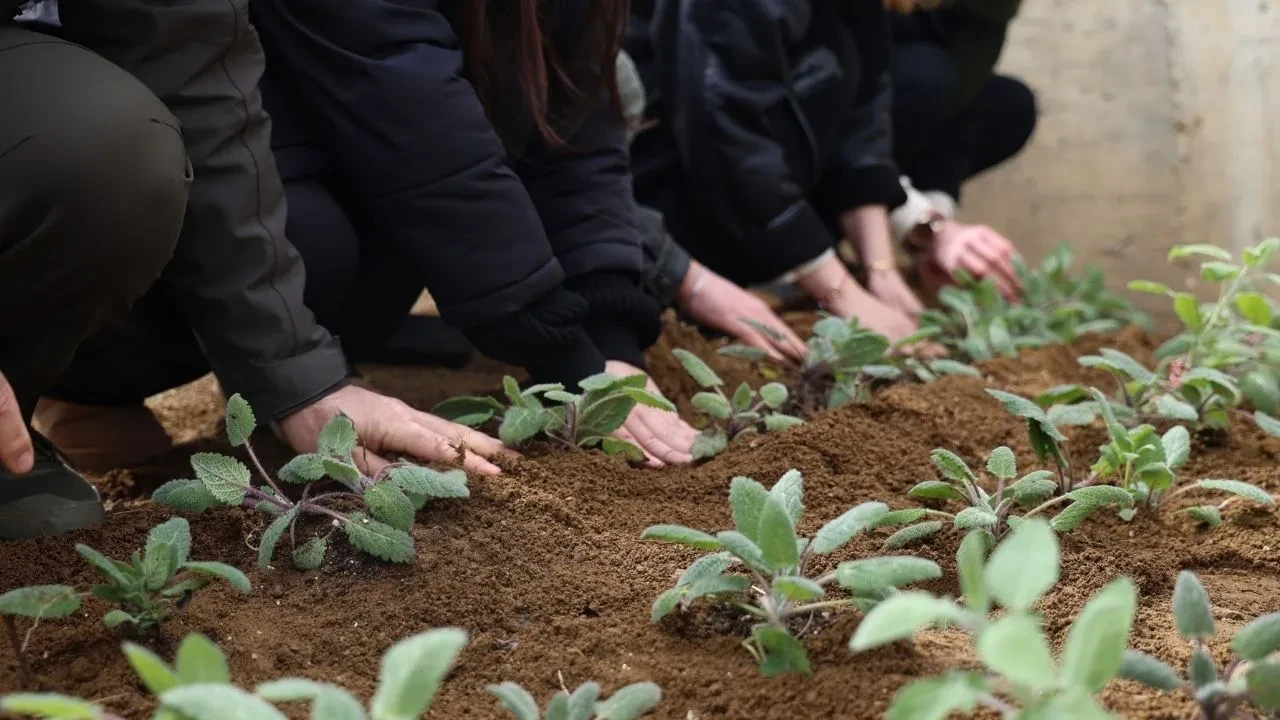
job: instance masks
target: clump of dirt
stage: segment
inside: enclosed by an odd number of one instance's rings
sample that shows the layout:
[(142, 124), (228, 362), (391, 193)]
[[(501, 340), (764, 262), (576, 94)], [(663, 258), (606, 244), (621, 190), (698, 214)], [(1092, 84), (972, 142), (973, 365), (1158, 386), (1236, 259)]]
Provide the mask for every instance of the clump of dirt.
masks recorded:
[[(732, 527), (726, 490), (733, 475), (748, 475), (768, 484), (793, 467), (805, 473), (807, 509), (799, 530), (807, 535), (853, 505), (873, 499), (908, 507), (907, 489), (935, 476), (929, 450), (943, 446), (976, 463), (1001, 443), (1013, 447), (1023, 468), (1035, 466), (1022, 419), (1011, 417), (983, 389), (992, 385), (1028, 395), (1061, 383), (1105, 380), (1081, 370), (1074, 356), (1108, 344), (1144, 357), (1153, 344), (1139, 332), (1086, 340), (1075, 348), (1050, 348), (982, 365), (983, 378), (948, 377), (932, 385), (900, 385), (787, 432), (753, 437), (705, 464), (650, 471), (593, 452), (551, 453), (516, 461), (502, 478), (473, 478), (470, 499), (431, 503), (413, 529), (419, 555), (413, 565), (374, 565), (339, 551), (318, 572), (256, 571), (256, 542), (262, 518), (240, 510), (220, 509), (192, 518), (195, 558), (223, 560), (249, 571), (256, 588), (248, 597), (216, 585), (198, 595), (164, 630), (166, 644), (192, 631), (214, 636), (229, 656), (234, 677), (243, 687), (286, 675), (336, 682), (367, 698), (375, 686), (379, 655), (398, 638), (437, 626), (465, 627), (472, 639), (429, 717), (507, 718), (485, 686), (511, 679), (541, 696), (593, 679), (610, 691), (630, 682), (653, 680), (665, 689), (657, 718), (879, 718), (903, 682), (973, 662), (966, 639), (957, 632), (926, 632), (913, 644), (903, 643), (853, 657), (846, 644), (861, 617), (853, 610), (833, 613), (811, 626), (807, 640), (814, 676), (763, 679), (741, 646), (741, 618), (704, 605), (653, 626), (648, 620), (651, 603), (698, 554), (684, 548), (638, 542), (639, 533), (652, 522), (680, 523), (711, 531)], [(1087, 598), (1119, 574), (1133, 577), (1142, 595), (1131, 645), (1175, 663), (1185, 663), (1188, 651), (1171, 624), (1169, 605), (1176, 572), (1184, 568), (1200, 572), (1222, 616), (1214, 650), (1223, 653), (1231, 633), (1259, 614), (1280, 610), (1280, 557), (1277, 553), (1277, 512), (1234, 506), (1224, 527), (1206, 531), (1173, 506), (1127, 523), (1103, 513), (1063, 539), (1063, 578), (1041, 607), (1056, 645)], [(92, 584), (94, 575), (73, 551), (74, 542), (85, 542), (115, 557), (127, 557), (170, 512), (145, 502), (124, 502), (159, 477), (168, 478), (188, 450), (219, 445), (217, 386), (206, 381), (166, 397), (165, 422), (190, 423), (188, 443), (155, 467), (121, 470), (104, 478), (122, 507), (104, 525), (74, 535), (6, 544), (0, 562), (4, 588), (45, 583)], [(75, 619), (42, 622), (31, 639), (31, 664), (49, 689), (97, 699), (127, 719), (145, 717), (152, 705), (119, 651), (119, 638), (101, 624), (104, 602), (91, 597)], [(1238, 477), (1278, 493), (1277, 442), (1243, 422), (1232, 428), (1222, 447), (1197, 444), (1186, 477)], [(369, 368), (371, 383), (427, 408), (444, 397), (496, 388), (504, 368), (489, 366), (462, 372)], [(649, 359), (663, 392), (682, 399), (694, 390), (681, 369), (662, 360), (683, 346), (709, 359), (728, 382), (762, 382), (750, 363), (711, 354), (711, 344), (671, 321)], [(1103, 697), (1124, 718), (1192, 718), (1193, 705), (1183, 697), (1116, 682)], [(926, 587), (936, 592), (956, 593), (954, 556), (961, 534), (948, 529), (909, 551), (942, 564), (945, 576)], [(1074, 456), (1089, 459), (1105, 437), (1100, 427), (1070, 430)], [(830, 562), (879, 553), (882, 535), (856, 540)], [(0, 693), (19, 689), (16, 664), (0, 651)], [(264, 432), (259, 443), (277, 465), (284, 451)]]

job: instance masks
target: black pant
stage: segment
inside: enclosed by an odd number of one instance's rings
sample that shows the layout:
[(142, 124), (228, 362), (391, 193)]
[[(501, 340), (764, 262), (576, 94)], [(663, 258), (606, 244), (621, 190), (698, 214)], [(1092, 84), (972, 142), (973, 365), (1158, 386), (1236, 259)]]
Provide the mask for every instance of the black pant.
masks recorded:
[(178, 122), (160, 100), (134, 77), (86, 48), (0, 22), (0, 211), (0, 369), (13, 387), (25, 416), (30, 417), (35, 401), (71, 361), (77, 346), (111, 319), (125, 314), (130, 305), (156, 281), (173, 253), (182, 226), (191, 178)]
[(1032, 90), (1018, 79), (997, 75), (990, 78), (972, 101), (960, 107), (956, 105), (956, 70), (950, 53), (942, 46), (926, 42), (913, 42), (896, 46), (893, 66), (895, 160), (917, 189), (942, 191), (959, 201), (962, 185), (966, 180), (1011, 158), (1026, 145), (1036, 125), (1036, 101)]

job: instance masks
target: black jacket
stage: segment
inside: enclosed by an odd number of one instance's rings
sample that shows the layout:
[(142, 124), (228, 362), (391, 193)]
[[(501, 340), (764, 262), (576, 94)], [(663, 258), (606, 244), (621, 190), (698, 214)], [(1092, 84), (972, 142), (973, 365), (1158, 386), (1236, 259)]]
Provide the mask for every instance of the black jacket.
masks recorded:
[[(749, 281), (769, 280), (816, 257), (835, 243), (830, 230), (841, 212), (871, 203), (895, 207), (905, 200), (892, 159), (888, 19), (880, 0), (654, 0), (652, 15), (633, 20), (626, 47), (636, 61), (650, 93), (650, 117), (658, 123), (632, 145), (638, 188), (653, 186), (649, 173), (660, 174), (677, 165), (693, 195), (689, 200), (733, 240)], [(637, 199), (650, 203), (643, 190)]]
[[(506, 87), (490, 121), (463, 73), (463, 56), (452, 27), (453, 3), (441, 0), (255, 0), (255, 18), (268, 52), (268, 74), (301, 110), (337, 176), (342, 177), (369, 234), (410, 252), (445, 320), (464, 331), (483, 353), (528, 368), (537, 378), (571, 383), (602, 368), (604, 358), (640, 363), (642, 349), (656, 337), (659, 309), (641, 288), (642, 250), (635, 222), (625, 132), (603, 104), (581, 124), (563, 130), (571, 150), (553, 150), (537, 135), (518, 92)], [(574, 39), (559, 31), (557, 40), (570, 46)]]

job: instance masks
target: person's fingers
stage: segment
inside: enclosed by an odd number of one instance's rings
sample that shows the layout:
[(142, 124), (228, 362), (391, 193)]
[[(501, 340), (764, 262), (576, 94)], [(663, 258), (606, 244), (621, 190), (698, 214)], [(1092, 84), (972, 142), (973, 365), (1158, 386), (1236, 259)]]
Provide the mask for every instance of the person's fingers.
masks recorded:
[(776, 326), (781, 336), (781, 340), (775, 340), (775, 344), (788, 356), (797, 361), (802, 361), (807, 353), (806, 346), (802, 339), (779, 317)]
[(32, 443), (23, 418), (21, 409), (14, 393), (4, 376), (0, 373), (0, 463), (11, 472), (19, 475), (30, 471), (34, 464), (34, 455)]
[(481, 432), (427, 413), (419, 413), (418, 418), (426, 427), (447, 437), (452, 437), (456, 445), (464, 446), (485, 458), (492, 458), (496, 456), (519, 457), (518, 453), (508, 448), (498, 439)]
[(747, 345), (758, 349), (766, 353), (769, 358), (777, 362), (784, 362), (784, 357), (777, 351), (770, 339), (750, 325), (744, 322), (736, 326), (735, 333), (737, 339)]
[(1010, 291), (1015, 291), (1021, 286), (1012, 260), (1013, 254), (1013, 246), (993, 231), (983, 237), (983, 241), (973, 243), (974, 251), (986, 260), (989, 268), (988, 273), (996, 278), (997, 284), (1001, 284)]
[[(615, 431), (614, 435), (619, 438), (635, 445), (644, 453), (646, 459), (645, 466), (654, 469), (664, 467), (664, 464), (647, 449), (635, 436), (628, 428), (626, 424), (624, 426)], [(628, 424), (631, 424), (629, 419)]]
[(395, 453), (406, 453), (423, 460), (454, 464), (462, 464), (466, 469), (488, 475), (498, 475), (501, 471), (498, 467), (474, 453), (465, 453), (462, 446), (453, 439), (440, 434), (428, 425), (425, 421), (412, 416), (393, 418), (387, 432), (383, 450)]
[(377, 454), (370, 451), (366, 448), (361, 447), (353, 455), (356, 464), (368, 477), (377, 478), (392, 463)]
[[(629, 423), (629, 428), (636, 439), (644, 449), (664, 463), (679, 464), (692, 462), (692, 455), (687, 451), (688, 446), (683, 450), (672, 446), (683, 443), (675, 439), (680, 433), (678, 418), (664, 421), (646, 413), (641, 413), (635, 418), (635, 422)], [(691, 445), (692, 437), (686, 441)]]

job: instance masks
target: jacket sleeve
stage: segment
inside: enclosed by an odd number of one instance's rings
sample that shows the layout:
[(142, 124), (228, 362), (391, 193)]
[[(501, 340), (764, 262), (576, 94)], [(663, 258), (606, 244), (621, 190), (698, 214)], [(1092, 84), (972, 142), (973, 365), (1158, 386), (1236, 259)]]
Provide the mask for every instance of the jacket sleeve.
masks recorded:
[(226, 392), (242, 392), (261, 416), (278, 419), (306, 405), (344, 382), (350, 370), (337, 340), (318, 325), (303, 303), (304, 271), (298, 254), (285, 238), (285, 201), (269, 146), (269, 124), (256, 87), (263, 68), (262, 48), (248, 21), (248, 0), (200, 0), (180, 4), (130, 0), (88, 0), (62, 4), (61, 19), (68, 33), (141, 79), (179, 118), (194, 175), (185, 224), (175, 255), (160, 279), (168, 293), (179, 304)]
[(840, 208), (851, 209), (867, 205), (885, 205), (891, 210), (908, 200), (899, 180), (899, 172), (893, 158), (892, 109), (891, 75), (885, 70), (869, 84), (869, 91), (846, 121), (840, 151), (822, 181), (832, 195), (828, 195)]
[(817, 211), (810, 205), (766, 119), (770, 114), (787, 113), (800, 122), (801, 111), (790, 94), (783, 50), (794, 24), (777, 5), (750, 0), (706, 0), (666, 4), (665, 13), (679, 13), (678, 23), (656, 19), (656, 24), (679, 25), (679, 38), (662, 40), (659, 51), (671, 56), (658, 58), (664, 77), (663, 106), (691, 186), (698, 189), (697, 203), (726, 231), (736, 239), (755, 280), (771, 280), (827, 251), (834, 243)]

